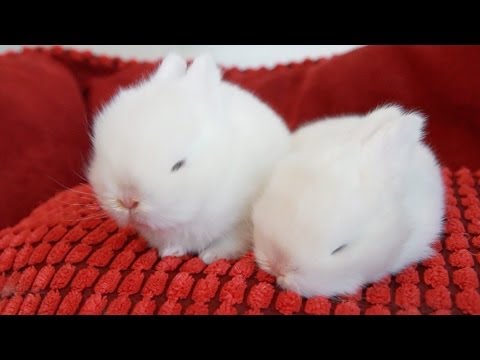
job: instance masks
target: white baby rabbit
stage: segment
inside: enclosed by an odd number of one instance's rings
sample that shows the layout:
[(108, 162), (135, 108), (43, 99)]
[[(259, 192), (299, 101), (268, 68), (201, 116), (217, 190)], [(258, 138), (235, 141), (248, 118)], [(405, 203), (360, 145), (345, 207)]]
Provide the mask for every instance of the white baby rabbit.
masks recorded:
[(262, 101), (246, 91), (221, 79), (221, 71), (209, 55), (197, 57), (188, 69), (185, 60), (174, 54), (167, 56), (155, 74), (139, 84), (120, 91), (96, 117), (93, 130), (93, 154), (88, 173), (89, 180), (103, 208), (121, 225), (132, 224), (162, 256), (179, 256), (188, 252), (199, 253), (204, 262), (209, 263), (220, 258), (234, 258), (243, 254), (251, 244), (251, 226), (250, 215), (252, 203), (267, 179), (276, 160), (288, 150), (290, 133), (280, 117)]
[(365, 116), (349, 116), (321, 121), (305, 126), (293, 134), (292, 149), (275, 167), (266, 189), (255, 204), (252, 216), (254, 227), (254, 252), (259, 266), (277, 277), (278, 284), (284, 288), (298, 292), (305, 296), (335, 296), (354, 292), (361, 286), (378, 280), (390, 273), (396, 273), (411, 264), (426, 258), (433, 254), (430, 246), (442, 231), (444, 207), (444, 191), (439, 166), (432, 152), (422, 141), (424, 118), (419, 113), (408, 113), (395, 105), (379, 108)]

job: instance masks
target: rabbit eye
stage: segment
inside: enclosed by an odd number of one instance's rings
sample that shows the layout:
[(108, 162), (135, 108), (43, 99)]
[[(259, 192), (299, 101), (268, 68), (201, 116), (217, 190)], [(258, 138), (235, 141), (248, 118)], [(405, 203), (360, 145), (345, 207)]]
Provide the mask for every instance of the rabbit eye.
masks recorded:
[(343, 245), (334, 250), (331, 255), (333, 255), (337, 253), (347, 247), (347, 244)]
[(184, 166), (185, 162), (185, 160), (182, 160), (178, 162), (172, 167), (171, 172), (175, 172), (177, 171)]

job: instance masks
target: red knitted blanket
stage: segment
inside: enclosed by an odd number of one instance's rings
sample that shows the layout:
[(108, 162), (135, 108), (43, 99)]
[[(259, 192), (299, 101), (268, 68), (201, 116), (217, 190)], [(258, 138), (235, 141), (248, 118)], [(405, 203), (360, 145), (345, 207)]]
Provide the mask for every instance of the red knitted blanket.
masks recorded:
[(0, 232), (0, 314), (338, 314), (395, 315), (412, 314), (480, 314), (479, 276), (480, 272), (480, 171), (473, 173), (465, 167), (453, 173), (446, 167), (443, 172), (446, 186), (447, 218), (444, 237), (434, 244), (438, 254), (423, 263), (409, 268), (396, 276), (371, 285), (352, 295), (335, 301), (320, 297), (305, 299), (294, 293), (277, 288), (273, 277), (258, 269), (251, 253), (236, 261), (220, 260), (207, 266), (196, 256), (158, 258), (157, 253), (131, 229), (119, 229), (113, 220), (96, 218), (96, 202), (84, 194), (92, 191), (86, 184), (58, 194), (35, 210), (17, 225)]

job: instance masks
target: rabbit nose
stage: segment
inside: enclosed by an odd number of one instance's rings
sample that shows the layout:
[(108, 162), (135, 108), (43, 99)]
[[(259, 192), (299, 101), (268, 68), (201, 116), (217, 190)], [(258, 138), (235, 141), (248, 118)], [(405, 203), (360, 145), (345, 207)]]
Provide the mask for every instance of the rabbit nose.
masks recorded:
[(120, 205), (125, 208), (129, 210), (132, 210), (138, 207), (139, 203), (139, 201), (135, 200), (132, 198), (124, 198), (119, 200)]

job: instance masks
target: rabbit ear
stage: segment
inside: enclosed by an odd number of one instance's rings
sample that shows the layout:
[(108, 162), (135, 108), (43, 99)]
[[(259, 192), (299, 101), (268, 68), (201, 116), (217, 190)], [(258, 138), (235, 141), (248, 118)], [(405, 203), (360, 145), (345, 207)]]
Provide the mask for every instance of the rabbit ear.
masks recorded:
[(179, 55), (174, 53), (169, 53), (163, 60), (156, 73), (152, 76), (152, 82), (161, 79), (176, 79), (182, 77), (186, 73), (187, 65), (186, 61)]
[(212, 56), (205, 54), (206, 55), (201, 55), (194, 59), (187, 72), (186, 77), (187, 81), (195, 87), (201, 88), (203, 92), (210, 90), (219, 84), (221, 80), (222, 76), (221, 70), (216, 64)]
[(418, 113), (413, 112), (409, 113), (404, 112), (400, 106), (388, 106), (376, 109), (365, 118), (365, 127), (362, 126), (361, 135), (361, 139), (364, 150), (371, 153), (375, 157), (379, 157), (388, 162), (397, 162), (401, 160), (410, 153), (410, 149), (418, 144), (422, 140), (425, 123), (425, 117)]

